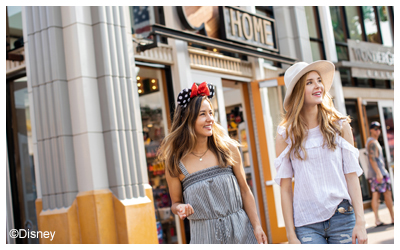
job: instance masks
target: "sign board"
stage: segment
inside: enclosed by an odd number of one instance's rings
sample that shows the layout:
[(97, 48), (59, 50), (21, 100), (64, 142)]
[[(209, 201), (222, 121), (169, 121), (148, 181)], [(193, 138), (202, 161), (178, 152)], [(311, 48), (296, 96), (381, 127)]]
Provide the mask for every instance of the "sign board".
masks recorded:
[(274, 19), (251, 13), (242, 10), (238, 8), (232, 7), (220, 6), (219, 9), (221, 23), (220, 27), (222, 36), (222, 39), (246, 44), (276, 52), (278, 51), (277, 43), (275, 33), (275, 21)]
[[(349, 39), (347, 40), (348, 46), (350, 63), (351, 62), (361, 66), (351, 68), (352, 73), (352, 77), (366, 78), (383, 79), (394, 79), (394, 71), (389, 69), (394, 66), (394, 48), (385, 46), (378, 44), (368, 42), (358, 41)], [(386, 70), (383, 68), (389, 68)]]

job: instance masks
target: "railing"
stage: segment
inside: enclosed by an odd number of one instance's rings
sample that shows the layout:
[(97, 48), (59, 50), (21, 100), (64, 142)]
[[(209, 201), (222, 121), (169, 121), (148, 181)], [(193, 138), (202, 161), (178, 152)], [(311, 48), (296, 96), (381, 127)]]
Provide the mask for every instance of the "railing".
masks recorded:
[[(7, 75), (22, 69), (25, 68), (25, 59), (20, 61), (8, 60), (6, 60), (6, 73)], [(25, 47), (22, 47), (17, 49), (12, 52), (14, 54), (19, 54), (24, 56), (24, 59), (25, 57), (24, 48)]]
[(189, 51), (190, 63), (191, 68), (229, 74), (250, 77), (252, 76), (252, 70), (251, 63), (243, 61), (237, 58), (234, 58), (222, 55), (222, 54), (195, 48), (190, 48), (189, 46), (188, 51)]
[[(250, 77), (252, 76), (252, 70), (251, 63), (239, 59), (226, 56), (219, 53), (188, 47), (190, 62), (191, 69), (199, 69), (209, 71), (241, 76)], [(159, 63), (169, 65), (173, 64), (172, 47), (164, 44), (159, 44), (157, 48), (150, 49), (143, 52), (135, 52), (135, 60), (147, 62)], [(25, 60), (19, 61), (6, 60), (6, 73), (9, 74), (17, 71), (25, 67)], [(24, 55), (24, 48), (21, 48), (13, 52)]]

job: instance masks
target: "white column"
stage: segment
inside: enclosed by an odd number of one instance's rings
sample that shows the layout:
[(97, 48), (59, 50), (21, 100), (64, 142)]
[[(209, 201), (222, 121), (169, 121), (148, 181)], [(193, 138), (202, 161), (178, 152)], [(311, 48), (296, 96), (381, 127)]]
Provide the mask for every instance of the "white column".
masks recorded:
[(64, 37), (64, 47), (69, 96), (72, 127), (73, 141), (75, 157), (75, 165), (77, 173), (78, 189), (81, 192), (109, 188), (108, 184), (101, 114), (94, 48), (94, 42), (90, 7), (61, 7), (63, 33)]
[(312, 56), (306, 17), (304, 7), (300, 6), (274, 6), (273, 8), (276, 25), (277, 29), (276, 32), (278, 37), (280, 53), (290, 57), (295, 58), (299, 61), (303, 61), (309, 63), (313, 61)]
[[(333, 29), (329, 7), (330, 6), (318, 6), (319, 16), (323, 39), (326, 59), (334, 63), (338, 62), (335, 42)], [(342, 85), (340, 76), (340, 72), (336, 69), (333, 83), (330, 92), (334, 99), (336, 109), (345, 116), (346, 114), (345, 102), (344, 98)]]
[(28, 88), (34, 149), (35, 173), (38, 190), (38, 198), (42, 198), (44, 210), (70, 206), (78, 192), (75, 169), (69, 102), (66, 72), (60, 7), (23, 7), (22, 13), (28, 83)]

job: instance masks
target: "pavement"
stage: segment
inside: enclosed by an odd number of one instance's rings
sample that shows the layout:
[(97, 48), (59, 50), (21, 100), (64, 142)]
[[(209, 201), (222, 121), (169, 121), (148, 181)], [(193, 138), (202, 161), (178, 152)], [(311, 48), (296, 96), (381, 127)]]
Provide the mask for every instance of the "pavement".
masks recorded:
[(366, 228), (368, 236), (368, 244), (394, 244), (394, 226), (389, 224), (392, 222), (389, 211), (385, 204), (380, 204), (378, 213), (380, 220), (387, 225), (384, 225), (379, 227), (375, 227), (375, 219), (374, 214), (371, 208), (365, 209), (364, 211), (364, 215), (366, 222)]

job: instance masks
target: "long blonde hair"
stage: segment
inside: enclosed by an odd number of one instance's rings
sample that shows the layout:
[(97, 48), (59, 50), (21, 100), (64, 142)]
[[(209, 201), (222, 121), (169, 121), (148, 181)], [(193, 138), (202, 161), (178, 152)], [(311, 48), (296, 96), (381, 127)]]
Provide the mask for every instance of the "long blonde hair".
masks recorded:
[[(175, 110), (170, 134), (166, 136), (162, 142), (158, 152), (158, 159), (164, 163), (166, 169), (172, 177), (177, 177), (181, 172), (178, 166), (181, 159), (193, 151), (196, 145), (197, 137), (195, 131), (195, 124), (198, 117), (201, 105), (204, 100), (208, 100), (212, 110), (214, 110), (210, 101), (207, 96), (196, 96), (190, 100), (189, 105), (185, 108), (182, 108), (179, 104)], [(215, 122), (212, 131), (212, 136), (208, 137), (208, 148), (217, 156), (220, 167), (226, 167), (235, 163), (232, 152), (229, 147), (230, 145), (241, 146), (238, 142), (230, 138), (224, 131), (221, 125), (220, 125)]]
[[(280, 125), (286, 128), (286, 136), (285, 140), (289, 137), (291, 142), (291, 146), (288, 155), (293, 153), (295, 157), (301, 160), (305, 160), (307, 157), (307, 153), (304, 147), (304, 140), (307, 136), (308, 130), (305, 119), (300, 115), (304, 104), (304, 96), (307, 77), (311, 71), (302, 76), (296, 84), (294, 88), (288, 103), (289, 108), (281, 121)], [(321, 104), (318, 104), (318, 118), (319, 128), (323, 136), (324, 143), (330, 150), (335, 150), (337, 146), (335, 142), (337, 133), (341, 136), (341, 130), (338, 121), (345, 118), (350, 123), (351, 119), (347, 116), (344, 116), (334, 107), (331, 95), (324, 88), (323, 93), (323, 100)], [(302, 158), (300, 152), (303, 152), (305, 158)]]

